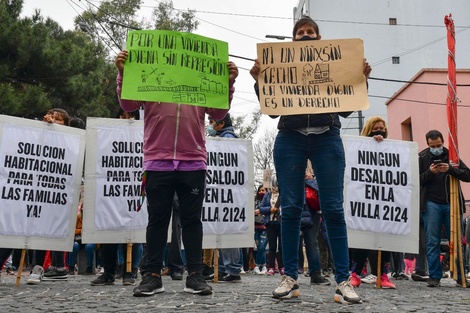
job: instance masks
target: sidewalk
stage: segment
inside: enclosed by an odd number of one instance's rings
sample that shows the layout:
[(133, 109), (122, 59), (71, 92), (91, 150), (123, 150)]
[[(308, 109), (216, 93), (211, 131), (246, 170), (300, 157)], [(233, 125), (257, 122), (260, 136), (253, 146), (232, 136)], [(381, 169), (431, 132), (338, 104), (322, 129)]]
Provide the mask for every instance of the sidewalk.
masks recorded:
[(41, 312), (200, 312), (326, 312), (450, 312), (454, 313), (470, 311), (470, 289), (455, 287), (455, 282), (450, 279), (443, 279), (441, 288), (430, 288), (423, 282), (392, 280), (397, 285), (397, 290), (376, 289), (374, 285), (363, 284), (356, 290), (364, 300), (363, 304), (343, 305), (333, 302), (335, 285), (331, 277), (332, 285), (311, 287), (309, 278), (299, 275), (299, 282), (301, 295), (298, 299), (278, 300), (271, 297), (271, 292), (280, 281), (280, 275), (266, 276), (250, 274), (242, 275), (242, 283), (211, 283), (215, 293), (210, 296), (198, 296), (183, 292), (184, 281), (172, 281), (170, 277), (163, 276), (164, 293), (142, 298), (132, 297), (133, 286), (123, 286), (120, 280), (114, 286), (90, 287), (90, 281), (96, 277), (82, 275), (70, 276), (67, 282), (43, 282), (39, 285), (33, 286), (26, 285), (26, 277), (29, 273), (24, 272), (20, 287), (15, 286), (16, 276), (7, 275), (3, 270), (0, 279), (0, 310), (5, 313), (18, 312), (28, 313)]

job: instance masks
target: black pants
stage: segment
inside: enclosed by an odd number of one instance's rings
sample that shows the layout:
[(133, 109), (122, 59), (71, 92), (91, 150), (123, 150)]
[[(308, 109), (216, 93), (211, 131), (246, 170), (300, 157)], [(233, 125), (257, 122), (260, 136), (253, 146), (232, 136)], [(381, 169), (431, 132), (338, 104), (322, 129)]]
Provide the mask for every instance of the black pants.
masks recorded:
[(164, 249), (167, 242), (167, 235), (172, 209), (173, 196), (176, 192), (179, 200), (180, 210), (180, 216), (182, 231), (182, 238), (185, 249), (186, 264), (189, 273), (195, 272), (200, 273), (202, 268), (202, 243), (203, 229), (201, 219), (202, 204), (204, 199), (205, 185), (205, 170), (199, 171), (172, 171), (158, 172), (148, 171), (146, 190), (148, 206), (148, 224), (146, 234), (147, 249), (142, 261), (142, 275), (148, 272), (153, 273), (160, 273), (163, 265), (163, 259)]
[[(115, 275), (117, 264), (117, 257), (118, 245), (120, 244), (101, 244), (100, 247), (102, 253), (103, 263), (104, 268), (106, 273), (111, 275)], [(126, 263), (127, 253), (125, 249), (123, 253), (124, 255), (124, 267)]]
[(275, 260), (277, 259), (279, 269), (280, 268), (284, 267), (282, 257), (281, 231), (281, 224), (266, 224), (266, 230), (269, 246), (268, 260), (267, 265), (268, 263), (268, 268), (275, 268)]
[(181, 227), (179, 207), (179, 202), (178, 198), (175, 193), (173, 201), (172, 227), (172, 232), (171, 241), (168, 246), (168, 250), (167, 265), (171, 273), (175, 272), (184, 273), (184, 267), (183, 260), (181, 254), (181, 234), (182, 232)]

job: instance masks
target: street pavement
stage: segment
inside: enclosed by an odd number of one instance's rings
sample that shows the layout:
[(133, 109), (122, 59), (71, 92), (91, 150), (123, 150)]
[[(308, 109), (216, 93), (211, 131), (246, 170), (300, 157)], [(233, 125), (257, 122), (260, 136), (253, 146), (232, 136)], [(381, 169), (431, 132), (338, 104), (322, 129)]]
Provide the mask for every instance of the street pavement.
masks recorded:
[(184, 281), (173, 281), (167, 276), (162, 277), (165, 292), (148, 297), (132, 297), (133, 286), (123, 286), (120, 280), (111, 286), (91, 286), (90, 282), (96, 276), (75, 275), (69, 277), (68, 281), (50, 281), (31, 286), (26, 284), (27, 272), (23, 272), (20, 287), (15, 286), (16, 276), (7, 275), (3, 270), (0, 279), (0, 309), (2, 313), (17, 312), (29, 313), (40, 312), (198, 312), (320, 312), (457, 312), (470, 312), (470, 289), (458, 288), (452, 279), (443, 279), (439, 288), (428, 288), (425, 282), (419, 282), (392, 279), (398, 289), (376, 289), (374, 285), (361, 284), (357, 291), (364, 300), (363, 304), (348, 305), (335, 303), (333, 297), (335, 290), (333, 280), (330, 276), (331, 286), (310, 286), (310, 279), (299, 274), (299, 281), (301, 296), (295, 299), (281, 300), (272, 298), (271, 293), (280, 281), (280, 275), (270, 276), (248, 274), (242, 275), (242, 283), (211, 283), (214, 293), (209, 296), (198, 296), (183, 292)]

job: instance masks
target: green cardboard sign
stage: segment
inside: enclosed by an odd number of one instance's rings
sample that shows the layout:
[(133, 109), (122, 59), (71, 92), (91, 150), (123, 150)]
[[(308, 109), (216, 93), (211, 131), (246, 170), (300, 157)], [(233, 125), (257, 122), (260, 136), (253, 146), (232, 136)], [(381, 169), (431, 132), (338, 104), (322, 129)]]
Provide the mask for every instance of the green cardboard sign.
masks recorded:
[(185, 104), (215, 108), (228, 109), (228, 82), (229, 72), (227, 67), (228, 57), (228, 43), (190, 33), (158, 30), (140, 30), (138, 31), (130, 31), (127, 38), (126, 48), (129, 54), (124, 67), (124, 72), (121, 98), (124, 99), (157, 102), (165, 102)]

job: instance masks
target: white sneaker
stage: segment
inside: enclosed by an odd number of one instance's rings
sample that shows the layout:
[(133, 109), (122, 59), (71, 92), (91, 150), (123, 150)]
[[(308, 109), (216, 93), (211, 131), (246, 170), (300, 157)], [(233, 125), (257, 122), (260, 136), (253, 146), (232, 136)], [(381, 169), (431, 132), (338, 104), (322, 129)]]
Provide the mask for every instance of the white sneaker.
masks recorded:
[(277, 288), (272, 292), (274, 298), (279, 298), (284, 299), (294, 297), (298, 297), (300, 296), (300, 292), (299, 287), (297, 283), (297, 281), (290, 277), (283, 274), (281, 282)]
[(261, 270), (260, 272), (259, 266), (256, 266), (254, 269), (254, 273), (258, 275), (261, 275)]
[(245, 275), (246, 273), (243, 268), (240, 270), (240, 274), (242, 275)]
[(368, 274), (370, 275), (365, 276), (367, 277), (361, 278), (361, 282), (368, 284), (375, 284), (377, 279), (377, 276), (376, 276), (372, 274)]
[(267, 274), (267, 270), (266, 266), (263, 266), (263, 267), (260, 273), (262, 275), (266, 275)]
[(31, 274), (28, 277), (27, 281), (26, 281), (28, 285), (36, 285), (40, 284), (43, 278), (44, 272), (44, 270), (42, 266), (36, 265), (32, 270)]
[(358, 303), (362, 303), (362, 299), (356, 294), (353, 287), (350, 283), (348, 278), (348, 281), (344, 281), (339, 284), (336, 289), (336, 292), (334, 297), (334, 301), (338, 303), (344, 304), (346, 303), (351, 304)]

